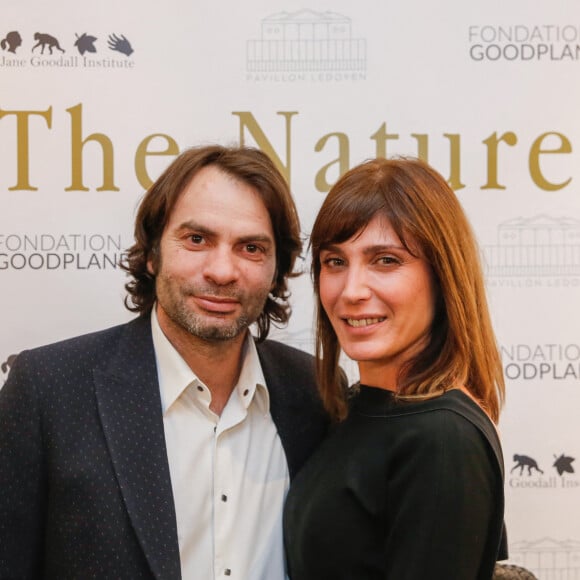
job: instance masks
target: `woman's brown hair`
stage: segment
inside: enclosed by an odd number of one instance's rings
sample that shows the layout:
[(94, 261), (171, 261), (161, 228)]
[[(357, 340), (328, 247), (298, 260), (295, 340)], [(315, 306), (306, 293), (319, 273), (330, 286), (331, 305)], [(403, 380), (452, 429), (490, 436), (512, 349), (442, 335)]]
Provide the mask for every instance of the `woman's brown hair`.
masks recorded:
[(495, 339), (488, 308), (478, 248), (470, 225), (458, 199), (443, 177), (427, 164), (417, 159), (375, 159), (360, 164), (344, 174), (332, 188), (322, 205), (314, 224), (311, 236), (312, 272), (317, 299), (316, 346), (317, 368), (322, 398), (327, 409), (337, 420), (343, 419), (347, 413), (346, 393), (342, 387), (339, 365), (340, 344), (320, 301), (319, 285), (321, 268), (319, 252), (331, 244), (340, 244), (363, 230), (376, 214), (386, 218), (407, 250), (416, 256), (419, 252), (431, 266), (434, 276), (436, 292), (436, 308), (429, 341), (425, 348), (400, 370), (396, 396), (402, 399), (425, 399), (437, 396), (450, 389), (463, 384), (497, 423), (505, 391), (501, 360)]

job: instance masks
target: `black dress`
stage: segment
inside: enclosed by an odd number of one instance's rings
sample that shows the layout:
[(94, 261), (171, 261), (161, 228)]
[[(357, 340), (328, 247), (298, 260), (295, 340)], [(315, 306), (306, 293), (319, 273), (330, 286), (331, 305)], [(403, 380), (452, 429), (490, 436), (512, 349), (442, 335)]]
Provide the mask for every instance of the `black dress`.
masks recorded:
[(490, 580), (498, 558), (503, 537), (503, 460), (496, 430), (486, 415), (468, 396), (456, 389), (436, 398), (421, 402), (397, 402), (390, 391), (361, 385), (348, 416), (319, 448), (292, 483), (285, 507), (284, 527), (289, 573), (291, 580)]

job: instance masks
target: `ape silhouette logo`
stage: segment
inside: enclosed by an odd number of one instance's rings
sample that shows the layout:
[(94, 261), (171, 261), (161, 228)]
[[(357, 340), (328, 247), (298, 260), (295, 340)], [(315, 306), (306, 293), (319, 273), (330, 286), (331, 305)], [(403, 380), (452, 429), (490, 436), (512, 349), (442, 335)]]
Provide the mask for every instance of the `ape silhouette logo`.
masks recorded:
[(522, 455), (514, 454), (513, 459), (515, 464), (512, 468), (510, 473), (512, 473), (515, 469), (519, 468), (520, 470), (519, 475), (522, 475), (524, 469), (527, 467), (528, 475), (532, 475), (532, 469), (542, 474), (544, 473), (538, 466), (537, 462), (532, 458), (528, 456)]
[[(534, 473), (544, 474), (543, 470), (539, 467), (536, 460), (528, 456), (524, 455), (514, 454), (513, 459), (515, 463), (510, 472), (512, 473), (519, 468), (519, 475), (522, 476), (525, 469), (527, 469), (527, 475), (530, 476)], [(561, 477), (564, 473), (575, 473), (572, 463), (575, 459), (574, 457), (568, 456), (562, 453), (560, 456), (554, 455), (555, 460), (552, 465), (556, 470)]]
[(63, 53), (66, 51), (61, 48), (57, 39), (49, 34), (36, 32), (34, 35), (34, 39), (36, 42), (32, 49), (32, 53), (36, 49), (40, 47), (41, 49), (41, 54), (44, 54), (44, 51), (47, 46), (49, 50), (49, 54), (53, 54), (53, 48), (57, 49)]
[(0, 370), (1, 368), (2, 375), (0, 375), (0, 388), (5, 381), (11, 368), (17, 357), (16, 353), (8, 356), (6, 360), (0, 365)]

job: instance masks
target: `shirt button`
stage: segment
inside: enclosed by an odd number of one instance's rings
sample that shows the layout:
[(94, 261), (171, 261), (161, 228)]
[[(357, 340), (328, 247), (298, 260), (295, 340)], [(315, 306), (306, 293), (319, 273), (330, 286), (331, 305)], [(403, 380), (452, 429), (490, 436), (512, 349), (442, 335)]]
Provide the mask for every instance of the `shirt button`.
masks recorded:
[(225, 569), (224, 571), (224, 575), (226, 576), (230, 576), (231, 574), (231, 570), (229, 569)]
[(227, 500), (227, 496), (224, 494), (221, 495), (221, 500), (224, 502), (228, 501)]
[(246, 388), (243, 392), (243, 395), (246, 396), (249, 394), (249, 390), (247, 389)]
[(197, 388), (198, 391), (203, 392), (204, 389), (203, 388), (201, 385), (198, 385)]

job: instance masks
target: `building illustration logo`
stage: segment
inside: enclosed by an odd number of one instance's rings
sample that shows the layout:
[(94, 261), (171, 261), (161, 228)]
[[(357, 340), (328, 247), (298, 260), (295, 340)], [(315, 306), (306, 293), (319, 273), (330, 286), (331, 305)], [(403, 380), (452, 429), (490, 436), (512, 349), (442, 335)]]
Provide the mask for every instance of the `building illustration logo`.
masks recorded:
[(247, 40), (247, 57), (246, 66), (249, 80), (260, 81), (300, 81), (364, 80), (366, 76), (366, 39), (353, 37), (351, 19), (343, 15), (331, 11), (319, 12), (308, 10), (300, 10), (296, 12), (282, 12), (270, 15), (261, 21), (261, 38)]
[(528, 540), (510, 543), (510, 562), (532, 571), (540, 580), (580, 580), (580, 541), (569, 539), (560, 541), (547, 537), (536, 540)]
[(488, 277), (580, 277), (580, 220), (567, 217), (556, 218), (545, 215), (539, 215), (529, 218), (520, 217), (503, 222), (498, 227), (497, 244), (482, 246)]

